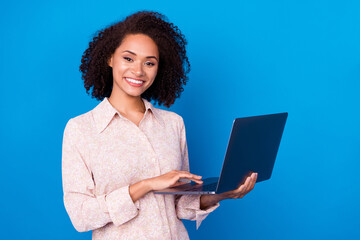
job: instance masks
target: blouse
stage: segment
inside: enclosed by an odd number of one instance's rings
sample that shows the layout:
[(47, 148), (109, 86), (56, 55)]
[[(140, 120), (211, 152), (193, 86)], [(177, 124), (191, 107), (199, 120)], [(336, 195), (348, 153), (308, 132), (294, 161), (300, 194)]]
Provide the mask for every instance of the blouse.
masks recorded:
[(133, 203), (129, 191), (129, 186), (142, 180), (158, 176), (173, 170), (189, 171), (189, 164), (185, 128), (183, 118), (177, 114), (173, 112), (156, 108), (144, 98), (143, 100), (146, 110), (139, 126), (121, 115), (109, 102), (107, 97), (89, 112), (70, 119), (67, 123), (63, 135), (62, 158), (62, 166), (63, 194), (65, 208), (75, 229), (80, 232), (92, 230), (92, 239), (96, 240), (129, 239), (190, 239), (181, 219), (196, 220), (197, 229), (206, 216), (218, 207), (219, 203), (204, 210), (200, 210), (200, 195), (166, 195), (149, 192)]

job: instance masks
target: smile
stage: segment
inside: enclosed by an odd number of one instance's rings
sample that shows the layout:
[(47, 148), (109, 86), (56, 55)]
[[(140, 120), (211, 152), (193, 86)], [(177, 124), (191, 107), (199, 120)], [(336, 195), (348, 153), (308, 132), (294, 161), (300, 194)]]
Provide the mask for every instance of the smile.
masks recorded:
[(125, 78), (125, 79), (131, 86), (135, 86), (138, 87), (143, 85), (144, 81), (140, 80), (136, 80), (131, 78)]

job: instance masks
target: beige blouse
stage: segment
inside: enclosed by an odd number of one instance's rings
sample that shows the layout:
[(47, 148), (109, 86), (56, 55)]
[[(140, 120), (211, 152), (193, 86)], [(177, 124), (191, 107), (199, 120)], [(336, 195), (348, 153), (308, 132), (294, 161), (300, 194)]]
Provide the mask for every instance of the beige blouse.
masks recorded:
[(200, 195), (160, 195), (149, 192), (134, 203), (129, 195), (129, 186), (139, 181), (161, 175), (173, 170), (184, 170), (189, 171), (189, 164), (185, 130), (183, 119), (176, 113), (156, 108), (149, 102), (143, 98), (146, 110), (143, 118), (138, 126), (124, 117), (113, 107), (106, 97), (93, 110), (69, 120), (64, 130), (62, 154), (62, 169), (64, 200), (65, 207), (76, 230), (81, 232), (92, 230), (93, 239), (99, 240), (126, 239), (189, 239), (187, 231), (180, 219), (196, 220), (197, 229), (205, 217), (218, 207), (219, 203), (205, 210), (200, 210)]

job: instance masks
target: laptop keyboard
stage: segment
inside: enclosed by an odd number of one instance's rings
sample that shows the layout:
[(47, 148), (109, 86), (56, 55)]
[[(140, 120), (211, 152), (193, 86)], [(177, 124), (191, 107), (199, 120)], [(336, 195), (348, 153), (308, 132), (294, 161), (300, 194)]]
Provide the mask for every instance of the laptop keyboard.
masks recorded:
[(197, 187), (195, 187), (197, 185), (194, 185), (194, 187), (189, 189), (185, 190), (186, 191), (191, 191), (199, 189), (199, 188), (203, 190), (201, 191), (215, 191), (217, 186), (217, 182), (213, 183)]

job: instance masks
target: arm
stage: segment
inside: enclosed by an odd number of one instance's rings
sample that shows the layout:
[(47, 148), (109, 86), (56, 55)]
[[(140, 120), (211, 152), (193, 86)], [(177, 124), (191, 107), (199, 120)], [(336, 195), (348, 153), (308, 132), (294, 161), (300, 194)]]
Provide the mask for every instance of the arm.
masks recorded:
[(223, 200), (224, 200), (224, 198), (216, 194), (214, 195), (201, 195), (200, 200), (200, 209), (203, 210), (208, 209), (210, 207), (215, 205), (219, 202)]
[(79, 144), (81, 137), (76, 124), (71, 118), (66, 126), (64, 131), (62, 151), (62, 174), (64, 197), (64, 204), (67, 212), (76, 230), (80, 232), (96, 229), (102, 227), (111, 221), (116, 225), (120, 225), (134, 218), (138, 213), (139, 204), (137, 201), (133, 202), (129, 192), (129, 186), (125, 186), (115, 190), (105, 195), (97, 195), (95, 191), (95, 185), (92, 174), (80, 150)]

